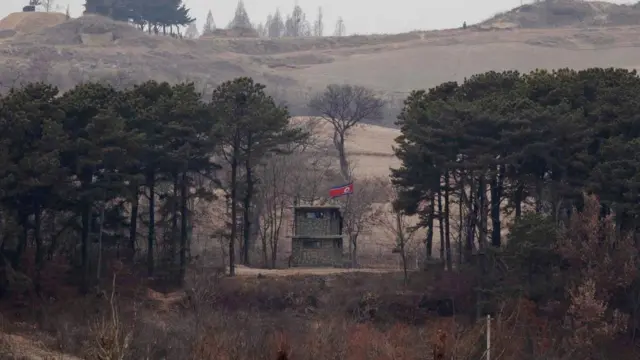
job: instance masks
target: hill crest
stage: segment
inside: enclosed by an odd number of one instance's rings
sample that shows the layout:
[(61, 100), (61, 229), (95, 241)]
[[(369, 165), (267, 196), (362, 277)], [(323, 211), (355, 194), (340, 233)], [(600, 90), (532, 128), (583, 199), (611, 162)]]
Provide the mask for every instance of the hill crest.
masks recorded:
[(506, 29), (521, 28), (528, 29), (555, 28), (564, 28), (630, 26), (640, 25), (640, 3), (632, 4), (618, 4), (602, 1), (564, 0), (544, 0), (530, 4), (526, 4), (496, 15), (476, 25), (480, 29)]

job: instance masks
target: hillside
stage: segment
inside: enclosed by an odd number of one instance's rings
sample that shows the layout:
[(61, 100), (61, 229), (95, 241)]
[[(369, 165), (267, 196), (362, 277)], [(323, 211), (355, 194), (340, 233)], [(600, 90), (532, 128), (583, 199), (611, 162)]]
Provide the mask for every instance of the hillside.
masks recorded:
[(541, 68), (609, 66), (635, 68), (640, 54), (637, 41), (640, 27), (528, 29), (505, 31), (480, 31), (474, 28), (386, 35), (287, 39), (209, 38), (194, 40), (183, 40), (146, 34), (127, 24), (115, 22), (98, 16), (86, 16), (61, 22), (59, 15), (45, 14), (56, 18), (51, 21), (42, 21), (43, 13), (28, 14), (21, 23), (41, 24), (37, 26), (0, 29), (0, 65), (6, 70), (0, 74), (0, 84), (6, 87), (17, 81), (48, 80), (66, 89), (79, 81), (102, 80), (122, 86), (152, 78), (174, 82), (189, 80), (195, 81), (207, 92), (222, 81), (244, 75), (251, 76), (266, 84), (277, 99), (287, 101), (295, 114), (303, 115), (309, 95), (334, 82), (347, 82), (369, 86), (391, 101), (392, 109), (387, 113), (386, 125), (391, 124), (407, 92), (417, 88), (427, 88), (448, 80), (460, 80), (476, 73), (491, 70), (515, 69), (523, 71)]
[(601, 1), (565, 0), (546, 0), (520, 6), (506, 12), (501, 13), (479, 24), (478, 27), (482, 29), (494, 28), (499, 29), (524, 28), (547, 28), (572, 27), (619, 26), (640, 25), (640, 7), (637, 3), (633, 5), (617, 4)]

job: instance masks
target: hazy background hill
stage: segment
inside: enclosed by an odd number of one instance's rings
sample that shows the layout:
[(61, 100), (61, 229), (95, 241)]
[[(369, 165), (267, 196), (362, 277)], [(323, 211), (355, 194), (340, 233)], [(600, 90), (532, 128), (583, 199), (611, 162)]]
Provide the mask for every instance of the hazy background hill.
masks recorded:
[(476, 73), (491, 70), (515, 69), (526, 71), (538, 68), (609, 66), (636, 68), (640, 55), (638, 44), (640, 11), (636, 5), (631, 6), (563, 0), (556, 0), (523, 6), (496, 16), (476, 26), (442, 31), (418, 31), (404, 34), (283, 38), (256, 38), (221, 36), (206, 36), (199, 39), (186, 40), (144, 33), (127, 24), (92, 15), (69, 20), (61, 13), (14, 13), (0, 22), (0, 64), (5, 70), (0, 81), (5, 87), (19, 81), (46, 79), (66, 89), (79, 81), (100, 79), (121, 86), (152, 78), (174, 82), (189, 80), (197, 81), (205, 92), (221, 82), (242, 75), (251, 76), (266, 84), (277, 99), (288, 103), (296, 115), (305, 115), (308, 96), (333, 82), (358, 84), (370, 87), (389, 100), (390, 108), (384, 123), (390, 126), (408, 91), (430, 87), (449, 80), (460, 80)]
[(480, 28), (547, 28), (570, 27), (619, 26), (640, 25), (640, 8), (638, 4), (618, 4), (602, 1), (553, 0), (549, 1), (537, 1), (531, 4), (526, 4), (496, 15), (478, 24)]

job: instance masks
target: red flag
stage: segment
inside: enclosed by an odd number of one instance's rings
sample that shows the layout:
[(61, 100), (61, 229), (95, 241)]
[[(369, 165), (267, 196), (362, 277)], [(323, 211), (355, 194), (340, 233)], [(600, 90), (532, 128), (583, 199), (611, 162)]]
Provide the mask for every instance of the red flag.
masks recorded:
[(352, 194), (354, 189), (353, 187), (353, 183), (350, 183), (345, 185), (334, 187), (329, 190), (329, 195), (331, 198), (340, 197), (340, 196)]

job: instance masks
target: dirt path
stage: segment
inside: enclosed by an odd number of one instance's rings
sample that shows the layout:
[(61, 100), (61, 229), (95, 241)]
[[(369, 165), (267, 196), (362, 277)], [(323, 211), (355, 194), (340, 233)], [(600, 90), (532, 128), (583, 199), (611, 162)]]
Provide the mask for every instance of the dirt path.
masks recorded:
[(319, 276), (327, 275), (331, 275), (347, 273), (385, 273), (398, 272), (401, 270), (393, 269), (363, 269), (327, 268), (299, 268), (277, 269), (259, 269), (246, 267), (241, 265), (236, 265), (236, 274), (239, 276), (257, 276), (260, 274), (264, 276), (288, 276), (321, 275)]

